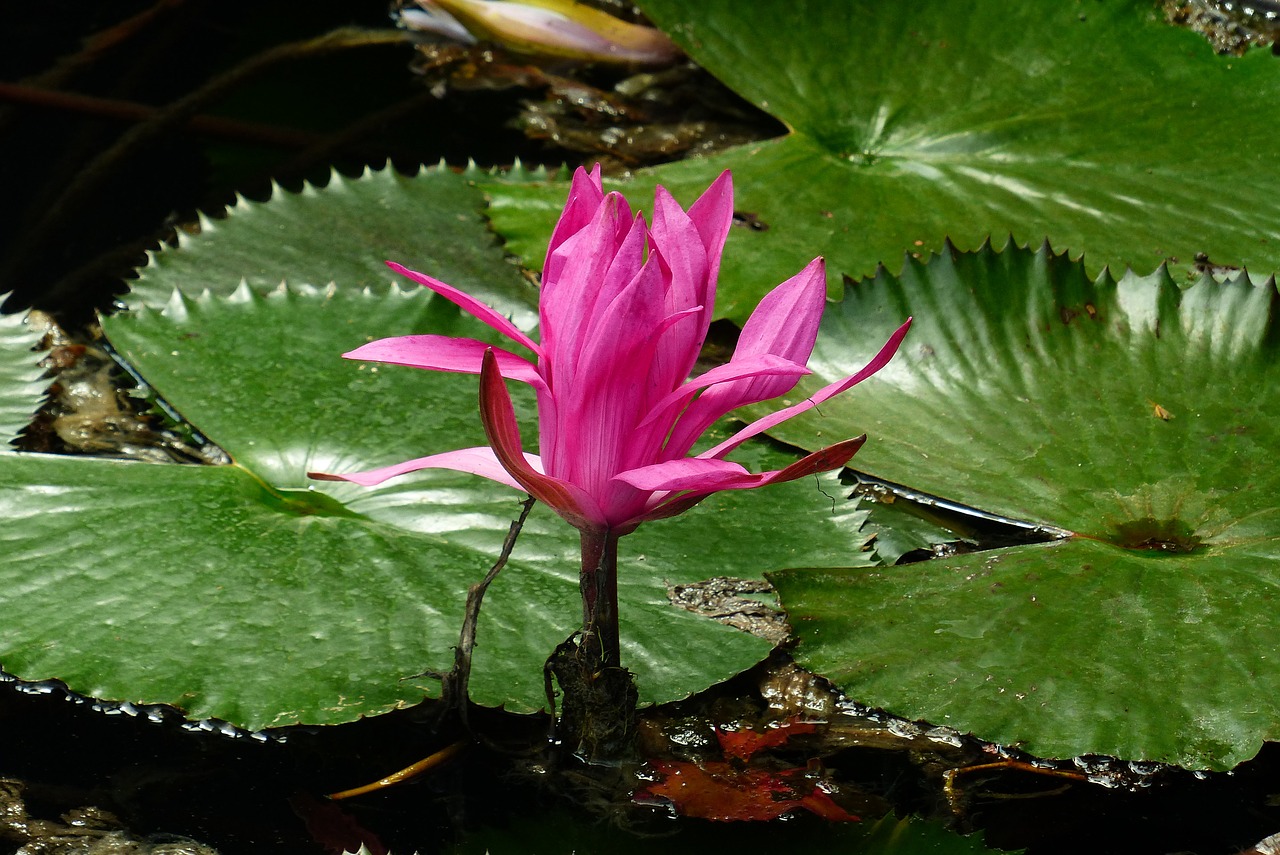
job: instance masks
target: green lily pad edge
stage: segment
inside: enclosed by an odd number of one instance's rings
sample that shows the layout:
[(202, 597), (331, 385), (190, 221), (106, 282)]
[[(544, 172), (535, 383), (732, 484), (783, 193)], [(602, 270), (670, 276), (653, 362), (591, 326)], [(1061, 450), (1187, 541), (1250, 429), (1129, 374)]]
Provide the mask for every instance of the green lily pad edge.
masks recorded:
[(1064, 539), (898, 566), (842, 570), (796, 569), (770, 573), (799, 641), (795, 657), (861, 702), (1054, 758), (1095, 754), (1218, 770), (1232, 768), (1280, 736), (1280, 665), (1271, 642), (1280, 587), (1280, 475), (1273, 462), (1280, 440), (1280, 320), (1280, 296), (1274, 278), (1204, 276), (1182, 287), (1162, 268), (1151, 274), (1089, 277), (1079, 259), (1012, 245), (909, 260), (902, 273), (846, 284), (844, 301), (828, 309), (806, 377), (793, 399), (846, 373), (909, 312), (917, 321), (895, 361), (860, 387), (857, 400), (838, 398), (772, 432), (797, 447), (815, 449), (830, 435), (865, 432), (871, 437), (853, 464), (875, 478), (1071, 536)]

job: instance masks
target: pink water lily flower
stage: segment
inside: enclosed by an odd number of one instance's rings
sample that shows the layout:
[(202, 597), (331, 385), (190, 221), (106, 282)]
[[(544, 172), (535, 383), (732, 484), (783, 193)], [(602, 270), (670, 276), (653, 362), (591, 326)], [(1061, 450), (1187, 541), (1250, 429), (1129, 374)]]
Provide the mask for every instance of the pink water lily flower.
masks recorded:
[[(580, 530), (582, 547), (583, 647), (588, 675), (619, 665), (617, 597), (617, 541), (643, 522), (679, 514), (713, 493), (793, 480), (844, 465), (862, 445), (865, 436), (842, 441), (776, 471), (754, 473), (725, 457), (746, 440), (845, 391), (882, 368), (895, 353), (911, 322), (904, 323), (863, 369), (753, 423), (713, 447), (691, 456), (696, 441), (721, 417), (738, 408), (784, 395), (806, 374), (825, 302), (825, 267), (820, 257), (766, 295), (744, 326), (731, 361), (689, 379), (711, 324), (720, 258), (733, 216), (732, 181), (726, 171), (686, 212), (662, 186), (657, 187), (651, 226), (617, 193), (604, 194), (599, 166), (575, 172), (566, 206), (554, 230), (543, 269), (540, 308), (541, 342), (536, 342), (498, 312), (452, 286), (391, 262), (390, 267), (451, 301), (533, 355), (533, 359), (474, 339), (419, 334), (375, 341), (343, 355), (350, 359), (480, 375), (480, 416), (490, 445), (444, 452), (368, 472), (312, 476), (369, 485), (412, 471), (436, 467), (473, 473), (531, 494)], [(528, 383), (537, 394), (540, 455), (525, 452), (505, 380)]]
[[(541, 343), (534, 341), (498, 312), (456, 288), (391, 262), (389, 266), (461, 307), (534, 355), (536, 361), (473, 339), (418, 335), (377, 340), (343, 355), (350, 359), (480, 375), (480, 413), (490, 445), (446, 452), (363, 473), (318, 476), (371, 485), (417, 469), (444, 468), (473, 473), (530, 493), (583, 532), (621, 536), (646, 521), (681, 513), (712, 493), (792, 480), (845, 465), (866, 438), (848, 439), (806, 457), (784, 469), (756, 474), (724, 457), (746, 440), (854, 386), (887, 364), (910, 326), (906, 322), (862, 370), (825, 387), (803, 401), (758, 420), (706, 451), (690, 456), (692, 446), (711, 425), (732, 410), (787, 394), (807, 371), (825, 301), (825, 267), (820, 257), (765, 296), (744, 326), (731, 361), (689, 380), (712, 319), (718, 266), (733, 214), (731, 176), (725, 171), (686, 212), (662, 186), (656, 188), (652, 226), (617, 193), (604, 194), (598, 165), (592, 173), (578, 168), (546, 255), (540, 303)], [(537, 394), (540, 456), (525, 452), (504, 378), (529, 383)]]

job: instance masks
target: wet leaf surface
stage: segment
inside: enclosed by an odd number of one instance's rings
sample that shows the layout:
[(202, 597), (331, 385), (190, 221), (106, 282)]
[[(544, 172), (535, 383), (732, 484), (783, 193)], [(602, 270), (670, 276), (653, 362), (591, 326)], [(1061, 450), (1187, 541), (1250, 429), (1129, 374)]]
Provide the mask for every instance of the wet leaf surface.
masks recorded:
[(814, 386), (841, 375), (905, 313), (918, 319), (897, 360), (861, 387), (856, 401), (834, 399), (814, 415), (779, 427), (777, 436), (802, 447), (819, 447), (827, 436), (866, 432), (871, 438), (855, 462), (869, 474), (1002, 515), (1076, 532), (1074, 539), (876, 570), (788, 571), (772, 576), (801, 642), (798, 657), (863, 701), (1055, 757), (1097, 753), (1224, 769), (1254, 755), (1265, 739), (1275, 739), (1280, 674), (1269, 639), (1280, 567), (1280, 517), (1273, 499), (1280, 487), (1272, 458), (1280, 442), (1275, 319), (1280, 300), (1274, 282), (1202, 280), (1181, 289), (1163, 273), (1091, 280), (1080, 264), (1049, 253), (1008, 247), (1003, 252), (951, 253), (846, 288), (844, 301), (827, 314), (812, 361)]
[[(354, 471), (482, 442), (475, 378), (345, 361), (338, 355), (374, 337), (424, 332), (485, 337), (485, 330), (427, 292), (365, 286), (369, 251), (330, 246), (341, 229), (309, 230), (302, 218), (276, 225), (269, 240), (305, 257), (324, 258), (335, 286), (233, 287), (224, 294), (172, 295), (161, 310), (142, 304), (103, 323), (117, 350), (173, 408), (233, 458), (229, 466), (152, 465), (14, 453), (0, 454), (0, 514), (9, 519), (0, 566), (0, 606), (11, 616), (0, 629), (0, 658), (6, 670), (28, 680), (59, 679), (91, 697), (174, 704), (195, 717), (218, 717), (245, 727), (340, 723), (415, 703), (439, 688), (424, 672), (451, 665), (466, 589), (491, 567), (521, 496), (472, 476), (425, 472), (372, 488), (330, 483), (311, 490), (307, 470)], [(833, 478), (795, 482), (759, 495), (722, 494), (681, 519), (651, 524), (625, 540), (620, 591), (625, 662), (637, 673), (643, 703), (677, 699), (741, 672), (767, 655), (771, 643), (670, 605), (667, 587), (723, 575), (760, 581), (764, 570), (863, 561), (862, 513), (831, 501), (839, 489)], [(542, 662), (580, 624), (577, 533), (544, 508), (527, 523), (512, 560), (485, 600), (471, 689), (476, 702), (530, 713), (546, 706)], [(202, 236), (160, 257), (195, 255), (203, 283), (236, 283), (246, 276), (239, 241), (262, 250), (263, 233), (236, 223), (271, 221), (274, 202), (232, 214), (207, 250)], [(385, 193), (365, 191), (352, 181), (333, 198), (334, 218), (355, 221), (386, 204)], [(463, 219), (481, 236), (470, 195), (458, 202), (451, 189), (432, 205), (413, 197), (430, 222)], [(193, 261), (168, 260), (149, 269), (150, 287), (191, 285)], [(761, 441), (741, 450), (744, 464), (777, 468), (797, 457)], [(517, 397), (529, 448), (536, 447), (529, 396)], [(442, 278), (467, 282), (467, 255), (453, 268), (431, 270)], [(798, 536), (778, 539), (775, 525)], [(389, 178), (367, 178), (385, 191)], [(286, 209), (303, 202), (282, 195)]]
[[(443, 278), (511, 316), (523, 329), (535, 326), (537, 292), (506, 259), (482, 219), (484, 199), (473, 183), (479, 177), (494, 178), (474, 168), (461, 175), (444, 168), (424, 169), (410, 179), (387, 167), (351, 180), (334, 171), (324, 187), (307, 185), (297, 194), (277, 188), (267, 204), (241, 199), (221, 217), (200, 216), (198, 236), (178, 232), (178, 251), (153, 252), (127, 297), (130, 308), (166, 306), (175, 288), (192, 297), (206, 291), (226, 296), (244, 283), (259, 293), (269, 291), (287, 281), (293, 288), (322, 288), (337, 280), (347, 289), (374, 288), (382, 292), (389, 283), (403, 281), (384, 265), (390, 259)], [(516, 170), (510, 178), (535, 179), (546, 175)]]
[[(825, 255), (832, 278), (871, 276), (881, 262), (897, 272), (905, 256), (941, 251), (945, 237), (964, 250), (1007, 236), (1084, 256), (1092, 275), (1104, 268), (1150, 270), (1166, 260), (1180, 282), (1194, 273), (1197, 253), (1217, 264), (1280, 270), (1280, 198), (1264, 179), (1280, 156), (1275, 105), (1280, 102), (1280, 62), (1265, 49), (1240, 57), (1219, 57), (1199, 35), (1168, 25), (1153, 4), (1121, 0), (1022, 4), (944, 0), (927, 5), (863, 2), (823, 3), (648, 0), (641, 5), (701, 66), (793, 129), (786, 137), (643, 171), (620, 189), (647, 206), (654, 183), (662, 183), (687, 203), (723, 169), (734, 170), (738, 211), (764, 229), (735, 228), (728, 245), (717, 312), (741, 323), (766, 291), (818, 255)], [(556, 216), (546, 203), (560, 188), (494, 188), (491, 215), (512, 250), (533, 262), (540, 236)]]

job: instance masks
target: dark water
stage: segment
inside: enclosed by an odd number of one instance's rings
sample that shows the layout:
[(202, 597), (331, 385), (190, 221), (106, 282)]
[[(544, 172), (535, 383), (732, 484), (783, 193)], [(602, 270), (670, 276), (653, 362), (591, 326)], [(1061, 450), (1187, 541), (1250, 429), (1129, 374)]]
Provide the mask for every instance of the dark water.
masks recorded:
[[(1056, 764), (1056, 769), (1091, 772), (1092, 782), (1046, 774), (1025, 764), (994, 769), (995, 747), (950, 735), (946, 745), (920, 735), (929, 731), (873, 714), (826, 716), (831, 729), (770, 752), (766, 764), (813, 768), (818, 761), (835, 799), (867, 820), (862, 828), (824, 822), (801, 811), (789, 822), (729, 823), (672, 819), (668, 809), (630, 805), (634, 768), (586, 768), (566, 758), (557, 763), (544, 749), (547, 719), (473, 710), (474, 741), (452, 722), (434, 726), (431, 705), (338, 727), (295, 728), (256, 737), (213, 723), (188, 723), (171, 710), (98, 704), (69, 694), (56, 685), (0, 683), (0, 798), (17, 785), (28, 814), (15, 823), (11, 804), (0, 804), (0, 852), (5, 842), (32, 844), (27, 851), (74, 852), (73, 848), (34, 849), (50, 834), (28, 819), (53, 820), (85, 806), (110, 813), (105, 826), (126, 832), (131, 845), (159, 847), (188, 839), (225, 853), (256, 852), (309, 855), (368, 845), (372, 851), (467, 852), (700, 852), (711, 846), (846, 851), (885, 808), (946, 820), (959, 831), (983, 830), (988, 844), (1046, 855), (1073, 853), (1236, 853), (1280, 828), (1280, 748), (1269, 744), (1260, 756), (1230, 773), (1202, 774), (1090, 757)], [(753, 689), (762, 669), (685, 704), (647, 713), (648, 745), (668, 756), (695, 756), (708, 719), (750, 720), (764, 708)], [(328, 802), (323, 795), (371, 782), (460, 740), (466, 745), (451, 761), (405, 784), (339, 802)], [(942, 798), (943, 767), (961, 765), (951, 803)], [(654, 748), (657, 732), (676, 740)], [(101, 852), (168, 851), (119, 848)]]

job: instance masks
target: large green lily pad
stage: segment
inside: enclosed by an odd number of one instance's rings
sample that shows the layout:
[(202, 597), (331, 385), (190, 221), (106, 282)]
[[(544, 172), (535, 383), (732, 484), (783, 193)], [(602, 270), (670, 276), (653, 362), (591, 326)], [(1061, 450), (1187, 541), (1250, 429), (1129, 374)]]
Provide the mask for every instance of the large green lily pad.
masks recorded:
[(1164, 272), (1089, 280), (1082, 265), (1050, 252), (1010, 248), (969, 254), (953, 251), (847, 287), (844, 301), (828, 312), (803, 389), (843, 373), (909, 312), (917, 318), (901, 354), (851, 399), (834, 399), (820, 413), (779, 427), (774, 434), (801, 447), (818, 446), (825, 436), (866, 431), (871, 437), (855, 463), (877, 477), (1013, 518), (1074, 532), (1068, 540), (899, 567), (848, 571), (789, 571), (773, 575), (802, 642), (798, 656), (861, 700), (1055, 757), (1098, 753), (1225, 769), (1253, 755), (1264, 740), (1280, 738), (1280, 667), (1273, 634), (1280, 586), (1280, 469), (1280, 396), (1276, 283), (1205, 278), (1181, 288)]
[[(785, 138), (733, 148), (714, 157), (646, 169), (620, 188), (646, 207), (654, 183), (664, 183), (687, 204), (723, 169), (734, 170), (738, 211), (751, 214), (768, 230), (735, 229), (727, 248), (718, 312), (741, 322), (765, 292), (819, 254), (827, 257), (833, 287), (842, 275), (866, 277), (882, 262), (897, 269), (906, 253), (940, 252), (946, 237), (961, 249), (976, 249), (990, 236), (1037, 245), (1047, 237), (1057, 250), (1084, 256), (1092, 275), (1104, 268), (1150, 270), (1165, 261), (1180, 282), (1189, 276), (1199, 252), (1218, 263), (1280, 270), (1280, 196), (1270, 178), (1280, 157), (1280, 62), (1263, 49), (1241, 57), (1219, 57), (1199, 35), (1165, 24), (1155, 3), (1120, 0), (1012, 4), (998, 0), (932, 0), (928, 3), (840, 2), (644, 0), (645, 12), (720, 80), (792, 128)], [(495, 226), (516, 253), (533, 260), (562, 187), (489, 187)]]
[[(114, 347), (177, 412), (230, 454), (233, 465), (189, 467), (0, 452), (0, 609), (0, 666), (23, 679), (62, 679), (75, 691), (108, 699), (173, 703), (195, 717), (219, 717), (246, 727), (339, 723), (417, 702), (439, 689), (423, 672), (451, 665), (466, 589), (491, 567), (521, 497), (513, 491), (457, 472), (423, 472), (371, 488), (329, 482), (310, 490), (306, 470), (360, 470), (482, 441), (475, 377), (346, 362), (338, 354), (374, 337), (418, 333), (487, 337), (491, 333), (427, 291), (368, 284), (367, 251), (333, 246), (341, 222), (358, 222), (388, 198), (352, 183), (325, 207), (332, 226), (311, 231), (306, 218), (278, 223), (272, 239), (300, 257), (324, 257), (330, 286), (253, 280), (243, 265), (264, 238), (236, 221), (277, 222), (271, 207), (301, 204), (289, 195), (234, 213), (211, 233), (159, 254), (131, 311), (102, 322)], [(835, 480), (715, 496), (682, 518), (648, 525), (623, 541), (620, 590), (624, 661), (636, 672), (644, 702), (678, 699), (738, 673), (766, 656), (770, 643), (669, 605), (666, 587), (721, 575), (755, 578), (781, 567), (864, 562), (860, 512), (831, 506)], [(527, 712), (545, 707), (542, 662), (579, 624), (577, 532), (542, 507), (529, 519), (511, 562), (486, 597), (471, 687), (476, 702)], [(459, 239), (480, 246), (490, 239), (475, 214), (479, 196), (419, 193), (404, 211), (426, 236), (449, 221), (469, 224)], [(468, 254), (428, 254), (427, 271), (454, 283), (477, 274)], [(748, 465), (777, 467), (797, 457), (759, 441), (741, 449)], [(35, 364), (29, 340), (5, 327), (3, 365)], [(520, 279), (494, 248), (478, 271), (506, 270), (488, 285), (519, 295)], [(34, 409), (39, 397), (19, 372), (0, 396)], [(536, 447), (531, 397), (513, 388), (529, 448)], [(219, 295), (188, 286), (196, 268), (200, 286), (248, 281)], [(429, 174), (426, 187), (463, 179)], [(168, 300), (151, 297), (164, 282), (172, 286)]]

